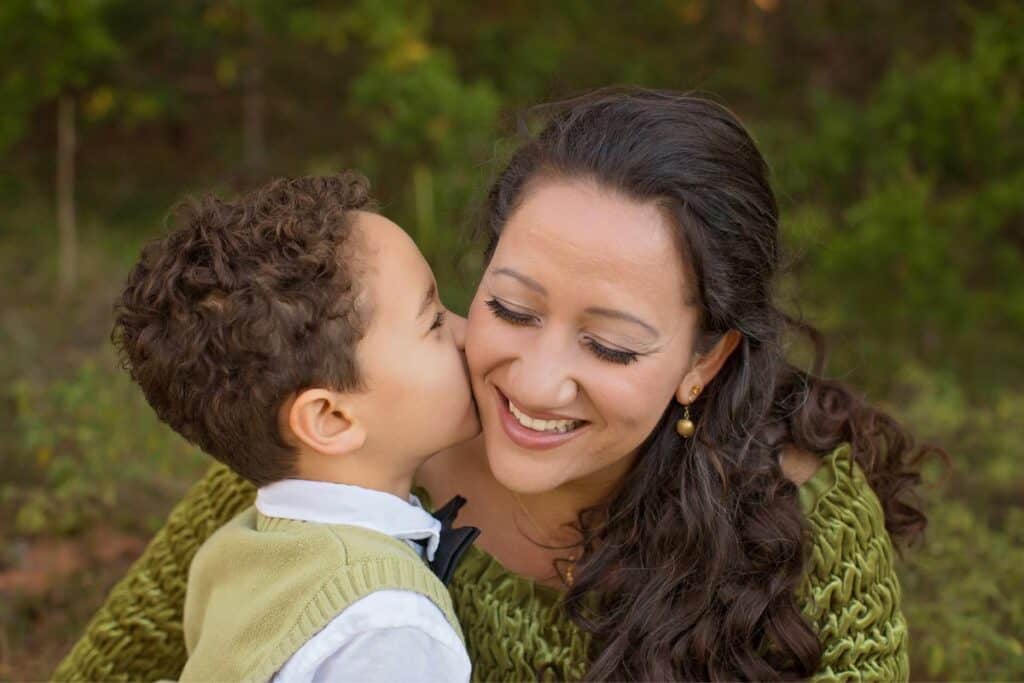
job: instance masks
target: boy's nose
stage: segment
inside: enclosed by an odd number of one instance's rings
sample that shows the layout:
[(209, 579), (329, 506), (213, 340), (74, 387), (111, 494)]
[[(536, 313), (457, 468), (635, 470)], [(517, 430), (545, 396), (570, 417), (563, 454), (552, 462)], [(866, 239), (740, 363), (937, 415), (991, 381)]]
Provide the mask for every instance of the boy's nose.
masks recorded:
[(465, 346), (465, 337), (467, 322), (466, 318), (449, 312), (448, 316), (451, 322), (450, 323), (454, 341), (460, 350), (464, 350)]

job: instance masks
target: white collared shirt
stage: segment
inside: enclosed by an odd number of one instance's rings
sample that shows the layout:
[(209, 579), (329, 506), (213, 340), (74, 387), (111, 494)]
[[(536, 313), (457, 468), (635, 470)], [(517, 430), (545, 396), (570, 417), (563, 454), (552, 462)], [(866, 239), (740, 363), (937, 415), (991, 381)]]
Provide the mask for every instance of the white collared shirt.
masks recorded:
[[(346, 681), (469, 681), (471, 666), (464, 644), (441, 610), (426, 596), (412, 591), (380, 590), (352, 603), (294, 653), (272, 679), (273, 683)], [(357, 526), (380, 532), (404, 541), (422, 557), (432, 560), (439, 543), (441, 523), (422, 508), (414, 494), (406, 502), (391, 494), (349, 485), (289, 478), (258, 489), (255, 506), (265, 516), (314, 522)]]

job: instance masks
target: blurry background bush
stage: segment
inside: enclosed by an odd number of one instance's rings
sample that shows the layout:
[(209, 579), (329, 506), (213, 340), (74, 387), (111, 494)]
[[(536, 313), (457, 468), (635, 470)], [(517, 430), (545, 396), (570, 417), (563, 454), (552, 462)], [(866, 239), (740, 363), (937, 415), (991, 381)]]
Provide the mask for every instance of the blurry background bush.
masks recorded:
[(319, 173), (356, 166), (372, 177), (385, 213), (414, 234), (438, 272), (447, 301), (463, 311), (480, 269), (479, 255), (465, 237), (487, 181), (508, 150), (524, 107), (594, 86), (626, 82), (710, 93), (738, 112), (753, 130), (773, 167), (791, 266), (780, 290), (788, 307), (824, 328), (831, 344), (830, 374), (852, 382), (954, 456), (955, 468), (944, 478), (930, 471), (928, 541), (901, 564), (915, 679), (1024, 679), (1024, 472), (1017, 455), (1024, 417), (1024, 115), (1024, 7), (1018, 2), (679, 0), (622, 3), (383, 0), (218, 0), (151, 3), (128, 0), (6, 0), (0, 8), (0, 207), (0, 431), (0, 679), (45, 677), (173, 502), (204, 469), (205, 459), (157, 422), (117, 364), (107, 339), (113, 298), (142, 242), (160, 233), (169, 204), (185, 193), (238, 191), (275, 175)]

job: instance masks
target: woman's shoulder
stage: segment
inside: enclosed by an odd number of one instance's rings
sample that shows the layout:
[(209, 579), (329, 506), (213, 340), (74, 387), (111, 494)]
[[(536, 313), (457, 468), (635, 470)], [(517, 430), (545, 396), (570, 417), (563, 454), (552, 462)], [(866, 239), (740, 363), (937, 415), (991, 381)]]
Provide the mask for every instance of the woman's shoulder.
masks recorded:
[(883, 509), (864, 473), (854, 459), (851, 446), (844, 445), (821, 458), (821, 467), (800, 486), (800, 500), (809, 530), (809, 552), (804, 582), (799, 592), (804, 612), (816, 626), (823, 646), (821, 675), (825, 679), (843, 677), (843, 672), (870, 672), (872, 679), (906, 680), (908, 676), (907, 626), (900, 608), (901, 593), (894, 562), (896, 553), (886, 529)]
[(820, 456), (805, 450), (800, 449), (794, 446), (789, 446), (784, 448), (780, 456), (779, 464), (784, 476), (799, 487), (809, 480), (819, 471), (823, 464)]

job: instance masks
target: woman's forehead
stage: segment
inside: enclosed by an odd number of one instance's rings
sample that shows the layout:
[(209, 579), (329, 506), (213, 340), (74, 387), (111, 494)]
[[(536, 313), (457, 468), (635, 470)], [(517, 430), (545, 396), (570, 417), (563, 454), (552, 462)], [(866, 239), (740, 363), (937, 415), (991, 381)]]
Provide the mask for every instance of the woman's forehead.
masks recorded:
[(604, 281), (659, 296), (680, 296), (684, 286), (682, 264), (672, 226), (661, 208), (655, 202), (639, 202), (586, 180), (551, 180), (543, 183), (530, 191), (506, 224), (492, 262), (493, 269), (502, 267), (534, 270), (533, 278), (545, 278)]

